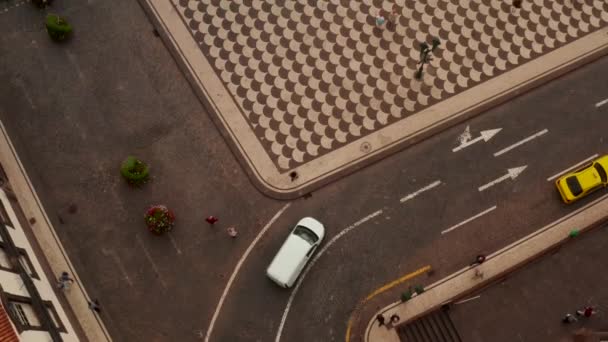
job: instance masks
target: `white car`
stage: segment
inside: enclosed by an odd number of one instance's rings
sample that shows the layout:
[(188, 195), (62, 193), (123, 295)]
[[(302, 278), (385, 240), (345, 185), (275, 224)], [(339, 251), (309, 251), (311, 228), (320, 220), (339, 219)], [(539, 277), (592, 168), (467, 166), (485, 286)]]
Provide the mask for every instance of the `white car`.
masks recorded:
[(325, 233), (325, 229), (322, 223), (310, 217), (305, 217), (299, 221), (279, 250), (273, 259), (266, 272), (267, 276), (280, 286), (287, 288), (292, 286), (312, 255), (323, 239)]

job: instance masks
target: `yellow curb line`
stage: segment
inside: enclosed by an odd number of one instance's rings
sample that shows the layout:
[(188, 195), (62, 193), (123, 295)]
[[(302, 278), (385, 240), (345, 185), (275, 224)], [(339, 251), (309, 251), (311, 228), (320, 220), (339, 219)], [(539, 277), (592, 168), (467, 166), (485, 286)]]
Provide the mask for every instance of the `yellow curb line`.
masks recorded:
[[(364, 304), (372, 298), (385, 291), (397, 285), (431, 270), (432, 268), (429, 264), (415, 271), (405, 275), (377, 289), (365, 298), (357, 307), (359, 307)], [(345, 341), (348, 342), (350, 341), (350, 333), (351, 333), (353, 317), (351, 316), (349, 319), (347, 328), (346, 332)]]
[(385, 285), (379, 288), (366, 297), (363, 303), (367, 302), (369, 300), (375, 296), (399, 284), (417, 276), (423, 273), (427, 272), (431, 270), (431, 265), (426, 266), (421, 268), (400, 278)]

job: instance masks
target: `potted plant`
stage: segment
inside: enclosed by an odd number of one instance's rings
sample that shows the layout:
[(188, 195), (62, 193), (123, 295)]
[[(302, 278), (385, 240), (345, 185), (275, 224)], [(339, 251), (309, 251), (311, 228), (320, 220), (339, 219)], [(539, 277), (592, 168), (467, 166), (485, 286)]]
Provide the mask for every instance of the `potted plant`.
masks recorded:
[(63, 18), (53, 14), (48, 14), (45, 22), (47, 31), (51, 38), (56, 41), (61, 41), (65, 39), (72, 32), (72, 28), (67, 21)]
[(120, 171), (122, 175), (127, 181), (129, 184), (133, 185), (138, 186), (148, 181), (149, 175), (149, 167), (143, 162), (132, 156), (126, 158), (121, 165)]
[(164, 205), (151, 205), (146, 211), (144, 216), (145, 222), (149, 230), (154, 233), (159, 235), (172, 230), (174, 225), (175, 217), (174, 213)]

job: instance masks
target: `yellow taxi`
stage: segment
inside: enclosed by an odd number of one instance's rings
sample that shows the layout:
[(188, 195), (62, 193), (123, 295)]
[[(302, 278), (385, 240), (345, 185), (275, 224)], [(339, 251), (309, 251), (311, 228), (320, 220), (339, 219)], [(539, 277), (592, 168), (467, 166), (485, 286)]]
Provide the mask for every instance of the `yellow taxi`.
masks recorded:
[(581, 198), (598, 189), (608, 185), (608, 179), (607, 175), (608, 165), (608, 155), (606, 155), (596, 159), (590, 163), (572, 172), (566, 174), (556, 180), (556, 185), (562, 199), (566, 203), (571, 203)]

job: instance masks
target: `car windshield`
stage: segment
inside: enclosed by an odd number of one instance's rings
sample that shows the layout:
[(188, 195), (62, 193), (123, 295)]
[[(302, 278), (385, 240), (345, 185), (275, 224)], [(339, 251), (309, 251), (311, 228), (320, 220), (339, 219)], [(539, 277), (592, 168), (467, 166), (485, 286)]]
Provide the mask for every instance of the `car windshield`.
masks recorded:
[(606, 172), (603, 168), (599, 163), (594, 163), (593, 165), (600, 177), (602, 182), (605, 183), (607, 182), (607, 176)]
[(567, 182), (568, 187), (574, 196), (579, 196), (582, 192), (582, 188), (576, 176), (571, 176), (566, 179), (566, 184)]
[(313, 245), (319, 240), (319, 237), (311, 230), (310, 229), (303, 226), (297, 226), (294, 231), (293, 234), (300, 237), (306, 241)]

